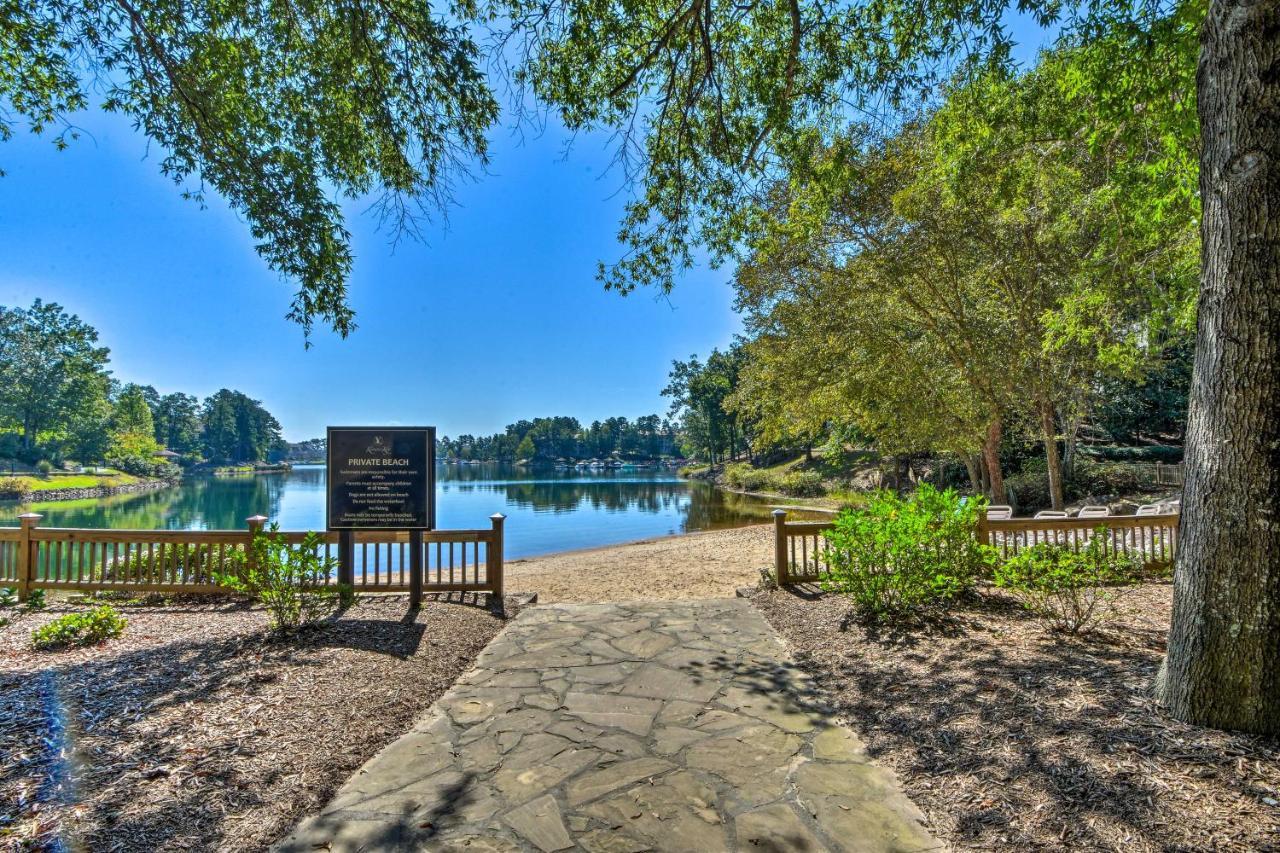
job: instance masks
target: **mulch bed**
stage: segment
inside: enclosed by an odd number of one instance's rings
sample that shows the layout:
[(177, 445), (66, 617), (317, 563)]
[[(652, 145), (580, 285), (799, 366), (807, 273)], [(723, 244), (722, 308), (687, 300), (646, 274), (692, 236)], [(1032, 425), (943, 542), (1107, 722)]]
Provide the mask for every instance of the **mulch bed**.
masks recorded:
[(761, 592), (753, 599), (788, 642), (799, 663), (813, 674), (825, 701), (863, 736), (874, 759), (896, 771), (910, 797), (928, 814), (934, 833), (957, 848), (1151, 851), (1280, 851), (1280, 740), (1202, 729), (1170, 719), (1152, 700), (1152, 684), (1164, 652), (1171, 605), (1171, 586), (1153, 583), (1123, 591), (1114, 618), (1093, 635), (1071, 638), (1046, 630), (1009, 601), (992, 594), (951, 610), (948, 616), (902, 628), (877, 630), (857, 622), (844, 599), (810, 590)]
[(124, 636), (95, 648), (39, 653), (30, 648), (31, 628), (82, 606), (52, 602), (47, 610), (20, 615), (0, 635), (0, 849), (84, 849), (98, 851), (206, 850), (260, 850), (290, 830), (302, 815), (320, 808), (355, 769), (401, 733), (465, 670), (504, 622), (484, 608), (485, 597), (456, 595), (428, 602), (412, 620), (405, 597), (363, 598), (335, 620), (286, 640), (271, 636), (264, 611), (231, 601), (118, 607), (129, 621)]

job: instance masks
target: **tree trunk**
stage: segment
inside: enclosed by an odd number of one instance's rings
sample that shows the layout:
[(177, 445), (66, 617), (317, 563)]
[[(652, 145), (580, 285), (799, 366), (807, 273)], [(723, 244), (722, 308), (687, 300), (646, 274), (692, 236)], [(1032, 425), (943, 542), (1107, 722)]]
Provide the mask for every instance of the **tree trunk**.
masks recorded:
[(1190, 397), (1182, 522), (1174, 584), (1174, 605), (1167, 655), (1156, 685), (1157, 695), (1175, 717), (1197, 724), (1263, 733), (1280, 733), (1280, 129), (1280, 0), (1212, 0), (1204, 27), (1198, 75), (1198, 106), (1202, 129), (1201, 192), (1202, 273), (1194, 367)]
[(1065, 500), (1062, 476), (1062, 466), (1057, 444), (1057, 434), (1054, 407), (1050, 401), (1041, 401), (1039, 405), (1043, 441), (1045, 449), (1050, 498), (1052, 509), (1061, 511), (1065, 505)]
[(1002, 431), (1000, 420), (993, 420), (988, 428), (987, 437), (983, 447), (983, 456), (989, 480), (989, 497), (992, 504), (1005, 505), (1008, 501), (999, 460), (999, 453)]
[(1072, 416), (1066, 425), (1064, 446), (1063, 471), (1064, 480), (1075, 478), (1075, 465), (1079, 440), (1080, 420), (1079, 416)]
[(979, 458), (971, 454), (966, 453), (962, 457), (975, 495), (984, 493), (984, 489), (980, 467), (980, 462)]

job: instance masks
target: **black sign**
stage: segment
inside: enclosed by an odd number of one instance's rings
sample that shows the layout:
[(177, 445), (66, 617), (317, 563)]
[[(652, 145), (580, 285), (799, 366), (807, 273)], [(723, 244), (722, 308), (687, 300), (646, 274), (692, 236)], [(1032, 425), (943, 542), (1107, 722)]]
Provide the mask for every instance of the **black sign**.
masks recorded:
[(376, 428), (329, 427), (327, 437), (327, 530), (429, 530), (435, 527), (435, 427), (411, 428), (398, 427)]

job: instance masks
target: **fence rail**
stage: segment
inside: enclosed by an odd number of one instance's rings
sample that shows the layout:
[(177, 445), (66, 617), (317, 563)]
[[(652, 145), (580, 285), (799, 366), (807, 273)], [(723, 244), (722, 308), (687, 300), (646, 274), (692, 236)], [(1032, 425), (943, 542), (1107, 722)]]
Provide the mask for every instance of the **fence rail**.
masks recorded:
[[(249, 518), (245, 530), (186, 531), (40, 528), (38, 514), (21, 515), (19, 528), (0, 528), (0, 585), (16, 587), (23, 600), (31, 589), (115, 590), (182, 593), (225, 593), (214, 576), (233, 570), (238, 554), (242, 554), (267, 519), (261, 515)], [(504, 515), (494, 514), (488, 528), (422, 532), (419, 556), (423, 592), (477, 591), (501, 596), (503, 589)], [(413, 591), (413, 539), (407, 531), (354, 533), (350, 564), (351, 582), (357, 591)], [(321, 533), (320, 553), (327, 558), (339, 558), (340, 534)], [(280, 531), (284, 542), (291, 547), (300, 547), (308, 534), (300, 531)], [(337, 577), (327, 576), (324, 583), (337, 584)]]
[[(1144, 516), (1112, 516), (1093, 518), (980, 520), (974, 534), (978, 540), (995, 548), (1002, 560), (1036, 544), (1053, 543), (1079, 550), (1101, 534), (1107, 552), (1138, 555), (1148, 569), (1171, 565), (1176, 555), (1179, 513)], [(832, 522), (790, 522), (785, 510), (775, 510), (775, 575), (780, 585), (820, 581), (829, 570), (825, 534), (832, 526)]]

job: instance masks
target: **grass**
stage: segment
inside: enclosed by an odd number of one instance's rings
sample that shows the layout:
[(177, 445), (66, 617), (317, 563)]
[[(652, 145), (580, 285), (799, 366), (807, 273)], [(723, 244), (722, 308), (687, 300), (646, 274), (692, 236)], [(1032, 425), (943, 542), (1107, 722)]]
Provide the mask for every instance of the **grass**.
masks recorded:
[(13, 477), (0, 477), (0, 491), (15, 493), (41, 492), (68, 489), (123, 486), (138, 482), (138, 478), (121, 472), (111, 471), (105, 474), (64, 474), (54, 473), (47, 475), (25, 475)]

